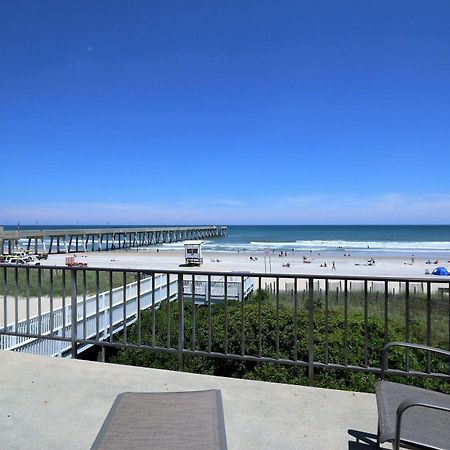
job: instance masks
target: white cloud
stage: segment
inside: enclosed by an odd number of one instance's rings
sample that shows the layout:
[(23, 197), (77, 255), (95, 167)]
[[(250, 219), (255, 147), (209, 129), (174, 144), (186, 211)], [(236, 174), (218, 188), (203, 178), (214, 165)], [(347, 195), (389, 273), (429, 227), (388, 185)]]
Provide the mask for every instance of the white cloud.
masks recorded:
[(427, 194), (415, 196), (398, 193), (368, 197), (328, 195), (312, 195), (266, 199), (254, 203), (237, 199), (193, 200), (188, 202), (148, 203), (77, 203), (65, 205), (0, 205), (0, 223), (13, 225), (17, 223), (32, 224), (37, 221), (43, 224), (120, 224), (209, 224), (217, 223), (242, 224), (425, 224), (450, 223), (450, 195), (437, 195)]
[(398, 193), (393, 193), (380, 196), (365, 197), (349, 196), (324, 196), (288, 198), (284, 202), (281, 208), (298, 207), (297, 217), (305, 219), (303, 223), (322, 223), (337, 224), (341, 223), (370, 224), (400, 224), (415, 223), (419, 224), (442, 223), (450, 223), (450, 195), (425, 195), (415, 196)]

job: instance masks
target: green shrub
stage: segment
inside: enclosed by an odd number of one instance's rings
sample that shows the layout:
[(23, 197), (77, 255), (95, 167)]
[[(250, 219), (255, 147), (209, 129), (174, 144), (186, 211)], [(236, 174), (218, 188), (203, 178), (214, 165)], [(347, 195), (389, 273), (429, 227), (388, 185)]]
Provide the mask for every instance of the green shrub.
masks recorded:
[[(261, 303), (253, 300), (244, 304), (229, 301), (226, 309), (224, 303), (211, 306), (211, 352), (241, 355), (242, 315), (244, 319), (244, 354), (279, 359), (295, 360), (295, 345), (297, 329), (297, 360), (308, 362), (308, 315), (303, 307), (295, 316), (293, 308), (280, 303), (278, 322), (275, 318), (277, 308), (267, 296)], [(363, 314), (356, 312), (348, 313), (347, 328), (342, 311), (329, 310), (327, 316), (321, 307), (316, 307), (314, 313), (314, 360), (334, 364), (345, 364), (344, 343), (346, 332), (348, 347), (347, 364), (363, 367), (365, 363), (365, 327)], [(184, 370), (189, 372), (295, 384), (308, 384), (308, 370), (304, 367), (271, 363), (241, 361), (234, 359), (184, 355)], [(367, 372), (330, 369), (315, 369), (315, 385), (321, 387), (372, 392), (377, 376)], [(208, 307), (193, 307), (186, 301), (184, 314), (185, 326), (185, 349), (208, 351)], [(111, 362), (125, 364), (173, 370), (177, 370), (177, 354), (158, 351), (124, 349), (111, 358)], [(175, 306), (164, 301), (155, 313), (155, 342), (157, 346), (177, 348), (178, 336), (178, 312)], [(384, 322), (381, 317), (370, 317), (367, 322), (367, 366), (379, 367), (381, 351), (384, 344)], [(391, 379), (448, 392), (449, 384), (444, 381), (395, 376)], [(152, 313), (147, 310), (141, 314), (141, 344), (152, 345)], [(389, 359), (391, 368), (404, 368), (406, 359), (404, 350), (397, 348), (390, 350)], [(410, 370), (426, 370), (426, 355), (420, 352), (410, 351)], [(403, 340), (403, 324), (393, 321), (389, 322), (389, 340)], [(126, 333), (128, 342), (137, 343), (137, 324), (133, 324)], [(433, 368), (445, 371), (445, 362), (433, 357)], [(193, 337), (194, 310), (195, 312), (195, 343)], [(229, 325), (226, 339), (226, 321)], [(166, 333), (170, 322), (170, 334)], [(277, 333), (279, 338), (277, 347)]]

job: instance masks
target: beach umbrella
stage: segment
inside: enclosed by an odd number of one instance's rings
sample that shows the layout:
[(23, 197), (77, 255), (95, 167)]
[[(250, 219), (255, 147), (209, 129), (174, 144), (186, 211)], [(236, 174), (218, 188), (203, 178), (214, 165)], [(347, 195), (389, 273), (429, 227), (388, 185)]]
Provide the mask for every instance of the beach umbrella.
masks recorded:
[(444, 267), (438, 267), (434, 269), (432, 273), (434, 275), (443, 275), (447, 276), (450, 275), (450, 274), (446, 268)]

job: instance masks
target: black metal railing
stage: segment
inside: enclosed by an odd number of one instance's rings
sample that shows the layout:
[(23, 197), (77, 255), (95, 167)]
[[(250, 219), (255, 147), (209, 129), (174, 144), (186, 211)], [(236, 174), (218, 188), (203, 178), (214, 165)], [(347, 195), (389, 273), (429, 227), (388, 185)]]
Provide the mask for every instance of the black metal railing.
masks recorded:
[[(435, 277), (419, 278), (338, 276), (233, 272), (145, 270), (83, 267), (19, 266), (0, 264), (0, 292), (3, 315), (0, 319), (0, 347), (4, 349), (42, 354), (77, 357), (80, 352), (93, 345), (123, 349), (140, 349), (177, 355), (178, 369), (183, 370), (185, 355), (241, 361), (245, 363), (267, 363), (304, 368), (312, 385), (316, 372), (329, 369), (375, 373), (381, 372), (381, 351), (384, 344), (392, 340), (401, 340), (448, 349), (450, 345), (450, 283), (448, 279)], [(450, 377), (450, 361), (434, 361), (428, 352), (423, 359), (407, 348), (405, 354), (397, 355), (396, 366), (388, 369), (387, 374), (407, 375), (412, 374), (427, 377)]]

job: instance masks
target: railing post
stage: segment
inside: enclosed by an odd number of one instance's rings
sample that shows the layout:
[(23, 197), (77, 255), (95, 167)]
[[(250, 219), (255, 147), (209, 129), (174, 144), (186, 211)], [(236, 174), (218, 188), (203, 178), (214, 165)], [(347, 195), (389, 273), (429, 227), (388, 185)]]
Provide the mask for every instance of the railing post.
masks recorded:
[(75, 269), (71, 269), (71, 330), (71, 355), (72, 359), (77, 359), (77, 272)]
[(313, 278), (309, 278), (308, 283), (309, 292), (308, 305), (308, 369), (309, 385), (312, 386), (314, 385), (314, 289)]
[(184, 339), (184, 313), (183, 282), (183, 274), (178, 274), (178, 370), (183, 372), (183, 361)]

